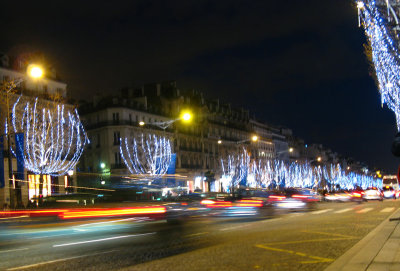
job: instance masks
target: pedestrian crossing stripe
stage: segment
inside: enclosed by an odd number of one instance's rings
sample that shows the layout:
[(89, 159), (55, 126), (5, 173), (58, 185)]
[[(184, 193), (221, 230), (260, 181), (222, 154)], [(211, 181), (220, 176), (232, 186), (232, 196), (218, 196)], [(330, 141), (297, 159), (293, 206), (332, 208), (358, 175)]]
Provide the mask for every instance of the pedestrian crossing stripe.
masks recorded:
[(372, 208), (366, 208), (362, 209), (356, 212), (357, 213), (366, 213), (374, 209)]
[(325, 209), (323, 210), (322, 210), (311, 212), (313, 214), (319, 214), (331, 211), (334, 209)]
[(388, 207), (383, 209), (379, 212), (391, 212), (396, 208), (392, 207)]
[(342, 209), (334, 212), (335, 213), (343, 213), (353, 210), (353, 208), (344, 208), (346, 209)]

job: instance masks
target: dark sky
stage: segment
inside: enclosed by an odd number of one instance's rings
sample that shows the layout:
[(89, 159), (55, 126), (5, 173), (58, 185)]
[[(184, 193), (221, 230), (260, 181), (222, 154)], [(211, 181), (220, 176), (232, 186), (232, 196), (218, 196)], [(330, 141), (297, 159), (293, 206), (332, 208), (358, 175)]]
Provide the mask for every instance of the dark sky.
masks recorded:
[(215, 97), (249, 109), (258, 119), (292, 128), (295, 135), (304, 139), (309, 143), (320, 143), (342, 154), (390, 171), (396, 171), (399, 161), (390, 154), (390, 146), (396, 131), (394, 114), (385, 107), (381, 109), (379, 93), (368, 71), (368, 64), (363, 53), (364, 34), (362, 29), (358, 28), (357, 13), (352, 0), (262, 1), (209, 0), (153, 1), (109, 1), (30, 1), (7, 1), (2, 4), (2, 14), (0, 21), (2, 32), (0, 36), (0, 51), (7, 52), (17, 51), (25, 48), (43, 53), (69, 87), (74, 98), (87, 98), (97, 92), (109, 92), (123, 87), (176, 79), (180, 88), (193, 88), (203, 91), (207, 97)]

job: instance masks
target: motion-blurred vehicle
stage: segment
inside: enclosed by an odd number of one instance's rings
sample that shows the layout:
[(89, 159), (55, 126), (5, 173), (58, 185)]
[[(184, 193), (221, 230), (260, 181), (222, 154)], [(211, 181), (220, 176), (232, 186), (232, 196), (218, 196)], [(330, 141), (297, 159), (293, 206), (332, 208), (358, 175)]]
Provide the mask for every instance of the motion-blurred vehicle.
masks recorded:
[(378, 200), (382, 201), (383, 199), (383, 194), (381, 190), (379, 188), (375, 187), (368, 187), (364, 192), (363, 199), (366, 200)]
[(315, 191), (311, 189), (299, 188), (289, 188), (284, 191), (282, 195), (273, 195), (269, 197), (275, 201), (274, 207), (279, 209), (300, 210), (307, 210), (314, 209), (316, 202), (321, 201), (322, 197)]
[(178, 197), (172, 202), (166, 203), (167, 212), (166, 217), (168, 222), (181, 222), (187, 219), (210, 217), (253, 217), (260, 218), (270, 216), (273, 214), (273, 210), (271, 202), (268, 197), (269, 193), (260, 193), (252, 191), (251, 193), (244, 193), (237, 191), (233, 196), (226, 193), (215, 193), (211, 192), (207, 193), (194, 193)]
[(330, 193), (326, 193), (324, 196), (325, 201), (333, 201), (342, 202), (346, 202), (351, 200), (352, 196), (351, 192), (350, 192), (346, 190), (340, 190), (338, 191), (334, 191)]
[(383, 194), (384, 198), (389, 198), (396, 199), (397, 195), (397, 194), (394, 188), (390, 186), (384, 186), (383, 189)]

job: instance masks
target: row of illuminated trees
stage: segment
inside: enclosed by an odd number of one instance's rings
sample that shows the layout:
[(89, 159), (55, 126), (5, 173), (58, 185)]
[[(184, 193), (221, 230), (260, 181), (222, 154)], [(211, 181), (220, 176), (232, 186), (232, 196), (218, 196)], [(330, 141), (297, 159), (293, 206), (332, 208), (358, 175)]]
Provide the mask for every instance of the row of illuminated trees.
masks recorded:
[[(252, 159), (246, 149), (243, 149), (237, 153), (231, 154), (221, 159), (221, 183), (224, 190), (231, 192), (237, 187), (242, 186), (257, 188), (268, 188), (272, 189), (288, 187), (318, 188), (333, 189), (351, 189), (359, 186), (364, 188), (372, 186), (381, 186), (381, 181), (370, 176), (359, 174), (352, 172), (347, 172), (338, 164), (326, 166), (314, 166), (309, 163), (286, 163), (280, 160), (260, 159), (256, 160)], [(148, 178), (155, 179), (161, 178), (167, 171), (170, 164), (172, 151), (170, 141), (164, 137), (158, 137), (154, 135), (143, 135), (137, 138), (129, 140), (128, 137), (121, 141), (120, 152), (125, 164), (131, 173), (137, 175)]]
[(347, 172), (341, 168), (340, 164), (332, 164), (328, 166), (314, 166), (307, 162), (303, 163), (285, 163), (284, 161), (263, 159), (257, 160), (251, 160), (247, 151), (244, 149), (236, 154), (232, 154), (225, 158), (221, 159), (222, 171), (222, 177), (221, 179), (224, 190), (228, 191), (232, 191), (235, 187), (242, 186), (258, 188), (267, 188), (274, 189), (288, 187), (297, 187), (318, 189), (319, 188), (331, 190), (336, 189), (352, 189), (358, 186), (364, 188), (373, 186), (379, 188), (382, 184), (382, 180), (370, 176), (351, 172)]

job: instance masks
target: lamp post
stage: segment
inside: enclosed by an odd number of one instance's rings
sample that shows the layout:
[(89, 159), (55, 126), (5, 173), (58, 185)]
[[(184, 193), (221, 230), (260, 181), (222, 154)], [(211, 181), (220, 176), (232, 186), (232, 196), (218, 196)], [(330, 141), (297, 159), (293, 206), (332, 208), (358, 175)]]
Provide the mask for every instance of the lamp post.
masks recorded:
[(284, 153), (293, 153), (294, 149), (291, 147), (288, 149), (283, 151), (277, 152), (276, 151), (276, 156), (278, 156)]
[(139, 126), (150, 125), (155, 126), (160, 128), (164, 131), (174, 123), (177, 121), (181, 121), (180, 120), (187, 123), (191, 121), (192, 117), (193, 117), (191, 113), (187, 111), (185, 111), (181, 113), (180, 117), (170, 120), (158, 122), (153, 122), (145, 123), (144, 121), (140, 121), (139, 124)]
[[(11, 134), (10, 129), (11, 125), (10, 120), (10, 95), (16, 87), (26, 80), (25, 78), (18, 78), (9, 82), (9, 86), (5, 89), (6, 95), (6, 105), (7, 109), (6, 124), (6, 129), (5, 134), (7, 135), (8, 155), (8, 160), (9, 180), (8, 185), (9, 183), (9, 190), (10, 204), (11, 206), (15, 205), (13, 192), (14, 180), (12, 160)], [(42, 68), (39, 66), (34, 64), (28, 65), (27, 72), (28, 76), (34, 79), (38, 79), (42, 77), (44, 73)], [(15, 186), (17, 187), (19, 186), (16, 182)], [(21, 201), (16, 203), (21, 205)], [(17, 200), (19, 201), (19, 196)]]

